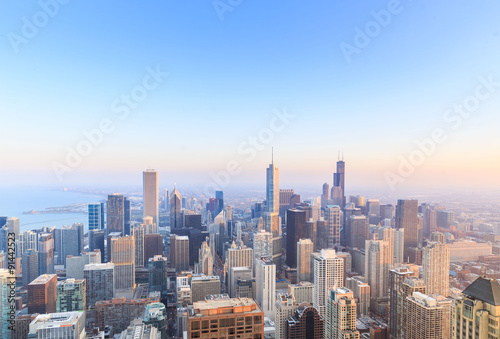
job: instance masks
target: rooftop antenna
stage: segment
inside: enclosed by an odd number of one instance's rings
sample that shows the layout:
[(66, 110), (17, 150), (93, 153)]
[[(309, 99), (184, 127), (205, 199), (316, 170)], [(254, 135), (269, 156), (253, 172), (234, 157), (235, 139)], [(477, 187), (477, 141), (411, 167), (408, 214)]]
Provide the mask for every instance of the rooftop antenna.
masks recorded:
[(340, 149), (338, 152), (338, 161), (340, 161)]
[(273, 146), (272, 149), (272, 164), (274, 164), (273, 150)]

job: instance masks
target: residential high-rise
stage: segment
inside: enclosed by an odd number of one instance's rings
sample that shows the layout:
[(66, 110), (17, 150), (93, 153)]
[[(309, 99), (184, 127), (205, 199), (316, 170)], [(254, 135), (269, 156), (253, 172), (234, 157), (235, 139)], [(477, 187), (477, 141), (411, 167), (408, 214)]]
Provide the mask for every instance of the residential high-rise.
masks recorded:
[(170, 247), (171, 263), (172, 267), (176, 269), (177, 273), (189, 269), (189, 238), (186, 236), (170, 235)]
[(452, 309), (451, 323), (452, 331), (451, 339), (482, 339), (499, 338), (500, 308), (500, 285), (499, 281), (482, 277), (479, 277), (462, 292), (461, 298), (455, 300)]
[(425, 283), (422, 280), (418, 279), (418, 265), (413, 268), (409, 265), (391, 269), (389, 273), (390, 296), (389, 300), (390, 304), (389, 313), (389, 318), (390, 338), (394, 339), (405, 338), (406, 324), (406, 307), (407, 297), (412, 295), (413, 292), (417, 292), (426, 293)]
[(288, 330), (288, 339), (301, 339), (305, 338), (310, 339), (323, 339), (324, 331), (324, 322), (316, 308), (309, 303), (300, 303), (293, 316), (287, 320)]
[(115, 194), (108, 195), (107, 208), (107, 234), (115, 232), (121, 232), (122, 235), (125, 235), (125, 198), (123, 194), (119, 194), (115, 193)]
[(399, 228), (401, 229), (394, 229), (394, 244), (393, 259), (393, 263), (396, 264), (400, 264), (404, 262), (404, 234), (405, 232), (403, 228)]
[(111, 300), (115, 293), (115, 280), (114, 269), (115, 265), (112, 263), (106, 263), (102, 264), (89, 264), (84, 266), (84, 276), (86, 283), (87, 294), (86, 305), (88, 307), (94, 308), (96, 301)]
[(56, 293), (57, 275), (53, 274), (44, 274), (46, 275), (41, 275), (30, 283), (28, 285), (28, 314), (41, 313), (39, 314), (48, 313), (52, 313), (56, 312)]
[(111, 238), (111, 252), (110, 262), (114, 264), (115, 282), (115, 289), (129, 289), (134, 288), (135, 284), (135, 240), (134, 236), (121, 237)]
[(83, 250), (83, 236), (84, 238), (83, 229), (83, 224), (74, 224), (70, 226), (67, 225), (62, 227), (61, 232), (61, 241), (62, 245), (61, 249), (59, 262), (66, 266), (66, 259), (68, 255), (75, 256), (79, 256)]
[(14, 233), (16, 241), (18, 240), (20, 232), (20, 222), (19, 218), (12, 217), (8, 217), (6, 221), (6, 225), (9, 233)]
[(369, 315), (370, 301), (370, 285), (359, 276), (354, 276), (356, 277), (351, 277), (346, 279), (346, 287), (352, 291), (357, 299), (357, 316), (365, 315)]
[[(16, 257), (20, 257), (29, 250), (38, 250), (37, 233), (29, 230), (19, 234), (18, 240), (16, 244)], [(5, 241), (5, 244), (7, 244), (7, 241)]]
[(143, 210), (143, 215), (153, 217), (153, 223), (158, 225), (159, 221), (159, 189), (158, 172), (152, 169), (148, 169), (143, 172), (143, 199), (144, 203)]
[(54, 265), (54, 241), (52, 233), (42, 233), (39, 238), (39, 247), (38, 245), (39, 251), (38, 250), (39, 258), (38, 263), (39, 265), (39, 274), (55, 274)]
[(281, 251), (282, 247), (281, 242), (281, 233), (279, 213), (279, 170), (272, 161), (266, 171), (266, 209), (264, 215), (265, 230), (273, 234), (273, 250), (272, 257), (275, 262), (279, 264), (281, 263)]
[(216, 295), (220, 294), (221, 283), (218, 276), (201, 276), (199, 277), (193, 277), (191, 280), (191, 284), (192, 302), (195, 302), (205, 300), (205, 296), (210, 295)]
[(305, 211), (300, 210), (296, 209), (290, 209), (285, 213), (287, 214), (286, 229), (287, 233), (286, 242), (286, 249), (287, 251), (286, 262), (289, 267), (293, 268), (297, 267), (297, 243), (300, 239), (304, 239), (307, 237), (306, 230), (306, 215)]
[[(232, 298), (216, 297), (209, 300), (196, 302), (190, 307), (190, 312), (188, 312), (188, 321), (187, 338), (201, 338), (203, 331), (209, 330), (216, 338), (225, 338), (238, 333), (244, 333), (254, 338), (264, 338), (264, 314), (262, 310), (254, 300), (246, 298)], [(245, 319), (243, 322), (238, 319)]]
[(333, 288), (343, 287), (344, 275), (345, 275), (344, 264), (344, 260), (341, 258), (336, 256), (335, 251), (336, 250), (328, 249), (322, 251), (316, 255), (313, 254), (314, 260), (314, 305), (323, 317), (325, 314), (326, 300), (328, 297), (330, 289)]
[(440, 295), (428, 295), (415, 291), (412, 295), (407, 297), (406, 304), (406, 324), (405, 339), (450, 339), (450, 321), (451, 305), (452, 301)]
[(56, 312), (86, 311), (86, 280), (82, 279), (81, 280), (73, 279), (67, 279), (62, 281), (57, 282), (56, 289), (57, 287), (56, 298)]
[(422, 243), (423, 231), (422, 226), (419, 221), (418, 214), (418, 200), (403, 200), (399, 199), (397, 203), (396, 210), (396, 229), (404, 229), (404, 240), (405, 258), (408, 257), (408, 252), (409, 248), (417, 248), (421, 247)]
[(88, 219), (89, 231), (92, 230), (100, 230), (104, 229), (104, 203), (89, 203), (88, 206)]
[(284, 339), (288, 338), (288, 324), (287, 320), (294, 314), (298, 306), (293, 295), (280, 293), (277, 297), (276, 301), (275, 310), (276, 308), (275, 327), (276, 339)]
[(328, 234), (328, 248), (334, 248), (335, 244), (340, 244), (340, 236), (341, 224), (342, 212), (340, 207), (336, 205), (328, 205), (325, 209), (325, 220), (327, 224)]
[(427, 294), (429, 295), (438, 294), (445, 297), (449, 296), (449, 281), (450, 259), (449, 250), (446, 244), (440, 243), (429, 243), (423, 249), (422, 262), (423, 260), (423, 278), (427, 287)]
[(310, 239), (300, 239), (297, 243), (297, 282), (306, 281), (312, 281), (313, 276), (313, 272), (311, 270), (312, 265), (311, 264), (311, 255), (314, 251), (314, 245)]
[[(341, 207), (344, 208), (346, 204), (345, 189), (345, 163), (342, 157), (342, 160), (337, 161), (336, 173), (334, 173), (333, 182), (333, 187), (339, 187), (340, 189), (341, 203), (342, 203)], [(332, 199), (334, 199), (333, 194), (332, 195)]]
[(320, 251), (323, 249), (328, 249), (329, 235), (329, 231), (327, 223), (323, 218), (319, 218), (321, 219), (316, 221), (316, 227), (317, 233), (316, 238), (316, 242), (314, 242), (315, 247), (315, 251)]
[(180, 193), (179, 192), (175, 186), (174, 189), (170, 196), (170, 225), (171, 229), (177, 229), (182, 227), (181, 212), (182, 207), (181, 202), (182, 204), (182, 198)]
[(330, 199), (329, 194), (330, 188), (328, 183), (324, 183), (322, 187), (321, 203), (321, 207), (324, 208), (328, 203), (329, 197)]
[(255, 274), (257, 286), (256, 287), (256, 298), (263, 311), (265, 316), (268, 316), (271, 320), (275, 321), (275, 310), (276, 288), (276, 265), (273, 263), (271, 258), (262, 258), (256, 260)]
[(145, 229), (144, 225), (135, 225), (132, 230), (132, 234), (134, 238), (135, 242), (135, 266), (138, 267), (143, 267), (145, 262), (144, 254), (145, 250)]
[(85, 331), (86, 317), (85, 312), (80, 311), (78, 312), (66, 312), (60, 313), (40, 314), (29, 324), (29, 338), (54, 338), (77, 339), (86, 338)]
[(342, 338), (349, 339), (360, 339), (360, 334), (356, 327), (356, 303), (353, 292), (346, 288), (332, 288), (327, 299), (326, 314), (324, 321), (324, 339), (338, 339)]
[(390, 259), (389, 242), (378, 240), (367, 240), (365, 248), (365, 275), (367, 279), (367, 283), (370, 285), (371, 297), (372, 301), (387, 296), (389, 292), (389, 272), (391, 260)]

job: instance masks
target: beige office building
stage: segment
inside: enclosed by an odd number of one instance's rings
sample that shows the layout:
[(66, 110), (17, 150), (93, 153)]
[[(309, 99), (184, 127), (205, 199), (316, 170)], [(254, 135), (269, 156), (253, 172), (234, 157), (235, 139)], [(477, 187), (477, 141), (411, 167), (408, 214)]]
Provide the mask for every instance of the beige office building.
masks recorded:
[(152, 169), (149, 169), (143, 172), (143, 199), (144, 203), (143, 210), (144, 211), (143, 215), (153, 217), (153, 223), (158, 225), (159, 219), (159, 191), (158, 172)]

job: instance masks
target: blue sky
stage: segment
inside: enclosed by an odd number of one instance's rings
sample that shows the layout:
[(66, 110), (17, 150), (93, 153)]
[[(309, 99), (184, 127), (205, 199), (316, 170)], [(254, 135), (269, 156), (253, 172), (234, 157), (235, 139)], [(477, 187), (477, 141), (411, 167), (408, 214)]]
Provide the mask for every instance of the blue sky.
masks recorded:
[[(77, 184), (140, 183), (142, 170), (152, 166), (160, 171), (160, 179), (165, 185), (179, 182), (203, 185), (233, 160), (241, 164), (242, 172), (231, 177), (231, 184), (264, 182), (272, 144), (275, 148), (275, 160), (281, 170), (281, 185), (291, 187), (297, 182), (320, 187), (323, 182), (330, 182), (338, 149), (345, 151), (349, 185), (388, 188), (384, 173), (398, 173), (399, 157), (407, 158), (416, 147), (414, 140), (427, 138), (434, 129), (445, 126), (447, 139), (396, 187), (453, 187), (462, 184), (485, 187), (500, 187), (500, 140), (498, 136), (500, 87), (456, 130), (451, 130), (443, 120), (443, 112), (473, 94), (482, 76), (500, 80), (500, 4), (496, 2), (367, 1), (361, 2), (244, 0), (240, 2), (223, 0), (215, 3), (233, 7), (221, 19), (212, 1), (72, 1), (58, 5), (57, 13), (27, 39), (23, 34), (24, 18), (36, 27), (36, 20), (43, 20), (41, 3), (53, 4), (55, 0), (38, 2), (7, 2), (0, 16), (0, 110), (3, 128), (0, 137), (1, 174), (7, 183), (70, 185)], [(83, 131), (96, 128), (104, 118), (113, 121), (114, 129), (59, 181), (53, 170), (54, 162), (66, 166), (66, 153), (85, 138)], [(168, 72), (168, 76), (123, 120), (111, 108), (113, 102), (142, 82), (148, 67)], [(269, 126), (274, 110), (284, 109), (296, 116), (248, 161), (238, 150), (238, 145)], [(369, 43), (347, 61), (340, 47), (342, 43), (355, 46), (356, 28), (364, 32), (374, 19), (373, 12), (387, 11), (392, 6), (397, 8), (385, 25), (369, 37)], [(15, 37), (26, 39), (15, 47), (11, 42)]]

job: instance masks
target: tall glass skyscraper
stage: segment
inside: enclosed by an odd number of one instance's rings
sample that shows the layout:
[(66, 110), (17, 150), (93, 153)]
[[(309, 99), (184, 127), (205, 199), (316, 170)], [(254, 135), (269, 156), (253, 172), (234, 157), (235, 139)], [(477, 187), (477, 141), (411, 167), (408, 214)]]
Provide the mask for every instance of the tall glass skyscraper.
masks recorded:
[(104, 229), (104, 203), (89, 203), (88, 206), (88, 216), (89, 230), (97, 230)]

